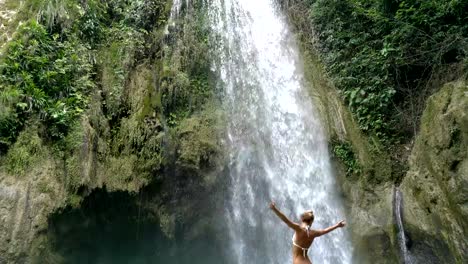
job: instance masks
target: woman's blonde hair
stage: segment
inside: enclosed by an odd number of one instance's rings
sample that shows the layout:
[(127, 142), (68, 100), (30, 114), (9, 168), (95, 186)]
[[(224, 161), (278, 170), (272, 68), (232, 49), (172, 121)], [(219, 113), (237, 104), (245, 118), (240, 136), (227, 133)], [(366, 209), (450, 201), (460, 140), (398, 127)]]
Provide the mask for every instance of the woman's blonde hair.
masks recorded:
[(313, 223), (314, 219), (314, 213), (312, 211), (308, 211), (306, 212), (305, 212), (300, 215), (301, 221), (307, 223), (309, 225), (311, 225)]

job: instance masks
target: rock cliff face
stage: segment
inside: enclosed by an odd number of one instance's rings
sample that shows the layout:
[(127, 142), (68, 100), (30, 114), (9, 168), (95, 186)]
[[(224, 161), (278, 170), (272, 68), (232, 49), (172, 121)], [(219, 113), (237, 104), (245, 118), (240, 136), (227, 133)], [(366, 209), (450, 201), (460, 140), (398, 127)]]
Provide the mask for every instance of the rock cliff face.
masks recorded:
[[(421, 129), (417, 136), (412, 153), (408, 161), (408, 172), (400, 187), (403, 193), (403, 219), (409, 253), (415, 263), (462, 263), (467, 257), (468, 248), (466, 239), (468, 227), (467, 214), (468, 163), (467, 158), (468, 144), (468, 88), (465, 82), (448, 83), (438, 92), (428, 99), (427, 106), (422, 118)], [(385, 152), (377, 152), (368, 146), (359, 134), (353, 133), (351, 119), (344, 118), (342, 122), (330, 122), (330, 136), (340, 136), (351, 142), (358, 155), (359, 161), (364, 170), (357, 176), (346, 176), (341, 163), (337, 160), (337, 175), (341, 181), (343, 193), (348, 204), (350, 225), (354, 240), (356, 261), (360, 263), (398, 263), (398, 248), (392, 204), (394, 184), (386, 180), (392, 172), (390, 162), (386, 162)], [(328, 113), (328, 115), (346, 117), (346, 111), (341, 109), (339, 114)], [(335, 124), (346, 124), (339, 127)], [(367, 158), (373, 154), (373, 158)]]
[[(29, 131), (21, 134), (16, 145), (16, 154), (14, 159), (0, 156), (0, 263), (29, 263), (32, 254), (33, 242), (47, 225), (48, 221), (48, 215), (54, 210), (64, 204), (65, 195), (63, 191), (63, 186), (55, 175), (57, 165), (54, 160), (49, 158), (51, 153), (44, 148), (41, 140), (35, 131)], [(0, 57), (4, 51), (5, 44), (10, 40), (15, 28), (15, 17), (20, 1), (10, 1), (0, 0)], [(25, 169), (17, 163), (25, 163)], [(7, 172), (6, 165), (10, 168), (12, 173)]]
[(33, 253), (34, 249), (33, 242), (39, 235), (43, 231), (47, 228), (49, 214), (59, 207), (65, 205), (65, 194), (63, 191), (63, 185), (58, 182), (55, 173), (55, 165), (53, 161), (46, 156), (40, 161), (40, 165), (36, 165), (33, 170), (19, 177), (13, 176), (0, 171), (0, 263), (30, 263), (30, 257)]
[[(389, 61), (379, 64), (376, 71), (364, 70), (378, 55), (359, 64), (359, 60), (369, 55), (375, 47), (374, 54), (387, 52), (381, 45), (386, 36), (373, 34), (380, 25), (388, 25), (387, 14), (382, 16), (384, 22), (380, 24), (374, 16), (382, 10), (368, 1), (285, 1), (277, 0), (278, 4), (284, 9), (303, 46), (304, 60), (312, 95), (327, 127), (332, 150), (335, 154), (336, 170), (348, 208), (349, 227), (353, 236), (357, 263), (397, 263), (400, 255), (394, 220), (393, 206), (395, 185), (401, 185), (404, 199), (404, 211), (403, 220), (409, 239), (407, 246), (416, 263), (460, 263), (466, 259), (466, 240), (468, 219), (466, 215), (466, 148), (466, 114), (467, 110), (466, 83), (448, 84), (427, 100), (427, 108), (421, 123), (418, 119), (425, 106), (422, 102), (430, 95), (425, 92), (437, 90), (446, 82), (467, 78), (461, 62), (466, 59), (465, 52), (461, 52), (460, 60), (454, 60), (447, 65), (446, 73), (436, 78), (424, 76), (424, 70), (419, 70), (417, 66), (403, 67), (412, 72), (409, 76), (397, 69), (396, 75), (380, 70), (394, 63)], [(362, 116), (353, 110), (365, 105), (371, 94), (392, 87), (398, 90), (404, 81), (397, 81), (402, 76), (407, 77), (414, 74), (419, 75), (418, 82), (435, 88), (420, 92), (412, 83), (406, 88), (414, 94), (407, 96), (405, 92), (390, 100), (392, 104), (376, 104), (367, 108)], [(391, 144), (385, 139), (381, 140), (371, 133), (362, 134), (357, 125), (359, 121), (363, 130), (368, 131), (367, 125), (362, 126), (362, 118), (369, 118), (379, 105), (383, 108), (385, 117), (398, 116), (395, 127), (399, 135), (390, 135)], [(393, 79), (387, 86), (380, 81), (371, 92), (362, 92), (368, 80), (374, 81), (378, 74), (383, 74), (385, 80)], [(375, 35), (376, 46), (367, 49), (368, 38), (355, 46), (355, 41), (364, 35)], [(411, 116), (400, 119), (406, 111), (394, 107), (397, 103), (411, 104)], [(408, 52), (407, 47), (420, 43), (415, 42), (408, 46), (399, 40), (394, 46), (401, 46), (402, 51)], [(361, 91), (365, 100), (354, 101), (353, 91)], [(330, 79), (335, 81), (336, 87), (327, 80), (327, 75), (319, 64), (326, 64)], [(403, 132), (410, 122), (412, 127), (421, 127), (420, 131)], [(396, 5), (394, 11), (403, 12), (404, 7)], [(420, 7), (409, 4), (412, 10), (408, 15)], [(361, 81), (357, 81), (361, 73), (367, 74)], [(431, 57), (425, 50), (420, 57)], [(367, 27), (372, 29), (372, 33), (366, 34)], [(343, 98), (348, 102), (348, 106), (343, 106)], [(397, 33), (399, 24), (392, 27)], [(423, 31), (416, 24), (413, 29)], [(460, 49), (467, 49), (464, 41)], [(370, 122), (371, 127), (380, 122)], [(360, 18), (368, 22), (359, 23)], [(343, 93), (338, 95), (337, 88)], [(441, 26), (447, 21), (440, 21)], [(350, 115), (350, 108), (355, 115)], [(359, 53), (361, 47), (365, 52)]]
[(410, 240), (408, 244), (410, 252), (419, 262), (430, 263), (463, 263), (468, 257), (468, 187), (468, 86), (466, 82), (457, 82), (447, 84), (438, 92), (429, 98), (422, 120), (420, 132), (417, 137), (409, 162), (410, 169), (400, 186), (404, 194), (404, 225)]

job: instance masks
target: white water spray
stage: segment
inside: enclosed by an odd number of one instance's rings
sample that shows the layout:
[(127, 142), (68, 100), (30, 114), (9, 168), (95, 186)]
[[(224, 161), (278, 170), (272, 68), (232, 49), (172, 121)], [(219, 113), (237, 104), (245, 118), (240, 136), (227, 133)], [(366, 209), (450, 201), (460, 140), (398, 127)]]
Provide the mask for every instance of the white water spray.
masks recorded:
[[(213, 30), (213, 41), (217, 48), (213, 69), (220, 74), (222, 90), (226, 92), (225, 101), (228, 112), (228, 130), (231, 158), (231, 193), (226, 212), (226, 217), (229, 224), (230, 240), (233, 263), (249, 264), (270, 263), (291, 263), (291, 238), (293, 233), (268, 209), (268, 204), (272, 198), (286, 214), (296, 220), (298, 215), (308, 209), (312, 209), (316, 216), (313, 228), (324, 228), (344, 218), (344, 210), (335, 188), (336, 183), (331, 169), (326, 138), (317, 114), (306, 91), (297, 45), (285, 22), (270, 0), (212, 0), (208, 9), (210, 22)], [(315, 240), (309, 254), (314, 263), (351, 263), (352, 248), (346, 230), (341, 229)]]

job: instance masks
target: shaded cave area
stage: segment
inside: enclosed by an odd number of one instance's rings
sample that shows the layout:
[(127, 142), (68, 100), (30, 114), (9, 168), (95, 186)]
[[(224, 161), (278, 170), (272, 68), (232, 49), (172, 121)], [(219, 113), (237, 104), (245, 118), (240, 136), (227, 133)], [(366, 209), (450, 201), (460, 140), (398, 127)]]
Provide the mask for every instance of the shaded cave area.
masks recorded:
[(173, 240), (164, 234), (153, 206), (154, 200), (150, 191), (143, 191), (137, 194), (130, 194), (126, 192), (108, 192), (104, 189), (96, 189), (84, 199), (80, 208), (66, 208), (50, 216), (47, 236), (53, 254), (59, 255), (59, 263), (76, 264), (90, 263), (107, 264), (125, 264), (168, 263), (221, 263), (223, 256), (222, 247), (219, 242), (219, 236), (210, 229), (196, 237), (187, 236), (187, 231), (191, 226), (176, 219), (175, 230)]

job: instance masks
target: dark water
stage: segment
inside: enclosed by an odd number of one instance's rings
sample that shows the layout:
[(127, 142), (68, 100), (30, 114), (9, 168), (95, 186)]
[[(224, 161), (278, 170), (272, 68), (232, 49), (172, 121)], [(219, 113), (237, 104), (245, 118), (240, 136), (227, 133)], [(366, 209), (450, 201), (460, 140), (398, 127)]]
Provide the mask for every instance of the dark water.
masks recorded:
[(191, 227), (186, 224), (176, 226), (174, 239), (167, 238), (160, 228), (160, 224), (156, 221), (155, 212), (144, 205), (145, 199), (138, 195), (134, 196), (124, 192), (107, 193), (104, 189), (92, 193), (83, 203), (80, 209), (69, 208), (60, 213), (56, 213), (50, 220), (48, 237), (52, 243), (52, 251), (60, 257), (58, 263), (83, 264), (83, 263), (116, 264), (177, 263), (223, 263), (222, 258), (223, 254), (218, 235), (211, 233), (202, 234), (196, 238), (188, 239), (184, 233)]

